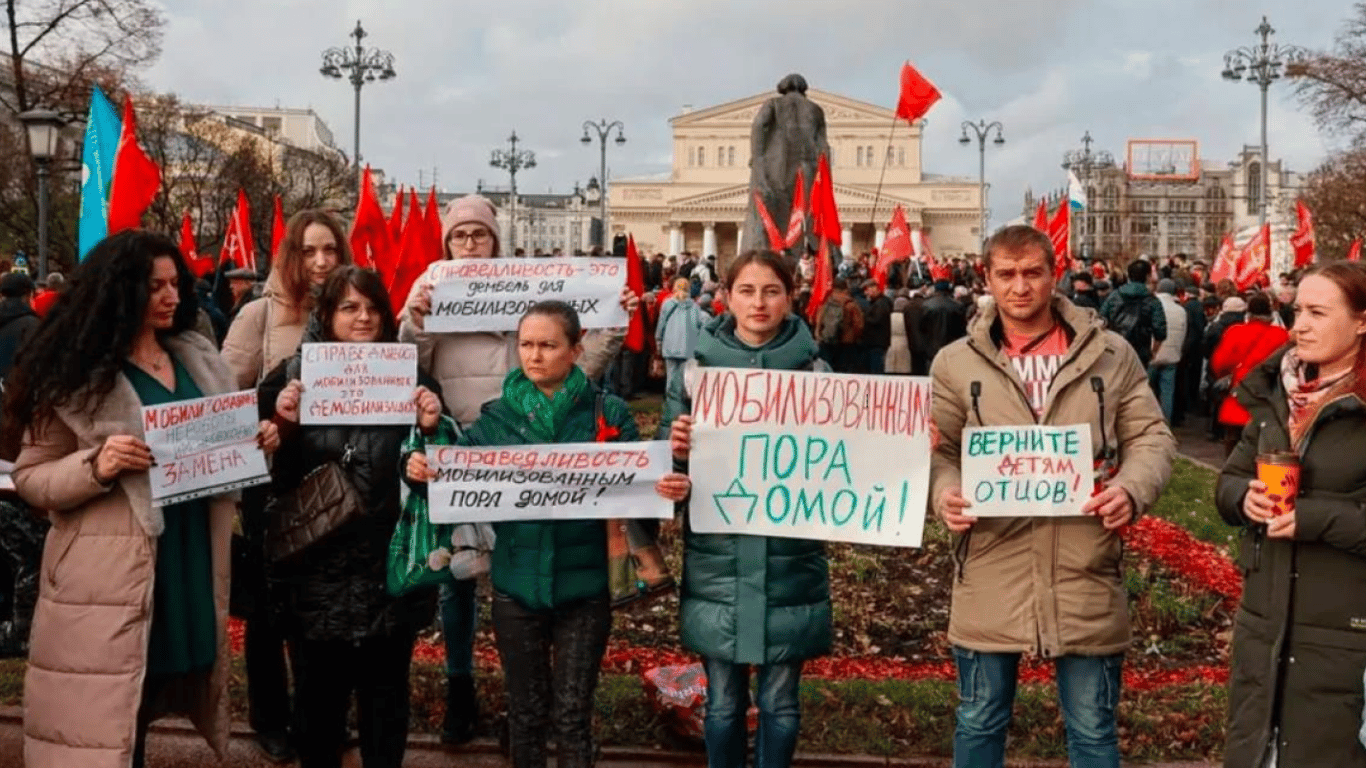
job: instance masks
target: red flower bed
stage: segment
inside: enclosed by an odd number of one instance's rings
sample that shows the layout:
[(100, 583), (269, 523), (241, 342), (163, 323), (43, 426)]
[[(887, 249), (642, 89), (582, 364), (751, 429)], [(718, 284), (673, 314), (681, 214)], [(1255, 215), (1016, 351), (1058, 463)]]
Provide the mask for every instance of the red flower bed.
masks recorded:
[(1235, 609), (1241, 596), (1242, 582), (1238, 570), (1217, 548), (1192, 536), (1184, 528), (1161, 518), (1145, 517), (1126, 529), (1124, 537), (1127, 544), (1141, 554), (1153, 559), (1198, 587), (1224, 597), (1226, 608)]

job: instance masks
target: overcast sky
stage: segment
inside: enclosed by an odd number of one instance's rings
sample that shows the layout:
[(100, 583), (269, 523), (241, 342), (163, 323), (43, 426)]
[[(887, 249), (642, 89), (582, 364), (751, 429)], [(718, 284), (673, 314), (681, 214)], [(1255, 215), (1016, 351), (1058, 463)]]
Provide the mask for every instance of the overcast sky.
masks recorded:
[[(977, 148), (957, 144), (962, 119), (1000, 120), (1005, 125), (1005, 147), (988, 146), (987, 165), (996, 225), (1017, 215), (1025, 187), (1041, 190), (1062, 185), (1061, 153), (1078, 147), (1084, 130), (1121, 160), (1128, 138), (1194, 138), (1205, 160), (1231, 161), (1242, 145), (1258, 143), (1258, 88), (1219, 79), (1225, 51), (1257, 42), (1253, 31), (1265, 13), (1277, 31), (1273, 41), (1325, 49), (1353, 8), (1343, 0), (1053, 0), (1047, 3), (1000, 0), (513, 0), (481, 3), (445, 0), (165, 0), (167, 20), (162, 58), (143, 75), (148, 86), (198, 103), (312, 107), (327, 121), (343, 151), (351, 153), (354, 95), (348, 83), (323, 78), (318, 71), (323, 49), (346, 44), (357, 19), (363, 19), (369, 44), (393, 52), (398, 78), (362, 89), (361, 147), (364, 158), (400, 183), (413, 184), (436, 168), (444, 190), (472, 189), (478, 179), (506, 186), (506, 172), (488, 167), (489, 150), (504, 147), (513, 128), (537, 156), (537, 167), (518, 174), (521, 191), (564, 191), (598, 173), (599, 149), (579, 144), (584, 119), (623, 120), (628, 144), (607, 150), (610, 177), (655, 173), (670, 167), (669, 120), (685, 103), (701, 108), (771, 90), (784, 73), (803, 73), (812, 87), (891, 107), (896, 102), (899, 66), (909, 58), (945, 95), (929, 114), (922, 153), (926, 172), (977, 177)], [(1310, 171), (1333, 146), (1299, 109), (1288, 84), (1272, 85), (1269, 128), (1270, 155), (1285, 158), (1292, 170)]]

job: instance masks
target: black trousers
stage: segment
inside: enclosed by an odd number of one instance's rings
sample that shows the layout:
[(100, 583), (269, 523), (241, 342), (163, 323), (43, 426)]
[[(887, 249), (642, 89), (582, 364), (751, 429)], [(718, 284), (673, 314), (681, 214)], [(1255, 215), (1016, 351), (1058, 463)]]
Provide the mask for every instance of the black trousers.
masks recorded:
[(362, 761), (366, 768), (401, 768), (407, 740), (410, 710), (409, 671), (415, 634), (408, 632), (394, 636), (373, 638), (357, 642), (312, 640), (290, 637), (290, 657), (295, 676), (295, 715), (294, 740), (302, 768), (339, 768), (347, 735), (347, 716), (353, 692), (357, 703), (359, 738)]
[(492, 619), (505, 677), (511, 758), (514, 768), (544, 768), (547, 764), (547, 740), (553, 726), (558, 752), (558, 768), (590, 768), (596, 759), (592, 730), (594, 694), (611, 624), (610, 599), (605, 595), (550, 611), (530, 611), (507, 595), (495, 593), (492, 606)]

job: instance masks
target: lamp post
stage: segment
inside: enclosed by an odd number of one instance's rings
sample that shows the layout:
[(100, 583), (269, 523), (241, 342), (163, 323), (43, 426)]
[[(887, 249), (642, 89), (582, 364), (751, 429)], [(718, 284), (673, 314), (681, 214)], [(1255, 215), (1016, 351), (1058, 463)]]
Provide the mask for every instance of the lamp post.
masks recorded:
[(996, 134), (993, 143), (998, 146), (1004, 145), (1005, 141), (1002, 134), (1003, 126), (998, 120), (988, 123), (984, 120), (980, 120), (976, 123), (969, 121), (963, 121), (961, 125), (962, 133), (959, 140), (960, 145), (969, 145), (971, 141), (967, 130), (972, 130), (976, 137), (979, 145), (979, 202), (980, 234), (983, 244), (987, 238), (988, 223), (987, 218), (985, 172), (985, 147), (988, 134), (994, 127)]
[(1063, 157), (1062, 167), (1066, 170), (1080, 172), (1080, 180), (1087, 191), (1088, 198), (1082, 212), (1081, 238), (1079, 244), (1083, 260), (1089, 260), (1093, 252), (1088, 236), (1094, 237), (1094, 233), (1088, 230), (1088, 223), (1092, 223), (1091, 208), (1093, 204), (1089, 196), (1089, 188), (1092, 171), (1114, 168), (1114, 159), (1110, 152), (1104, 150), (1092, 152), (1091, 147), (1093, 140), (1087, 129), (1081, 140), (1083, 146), (1082, 150), (1071, 150), (1066, 152)]
[(1282, 68), (1301, 61), (1307, 57), (1306, 50), (1297, 46), (1269, 43), (1269, 37), (1275, 32), (1264, 15), (1261, 23), (1254, 31), (1260, 38), (1260, 44), (1236, 48), (1227, 52), (1224, 57), (1225, 67), (1221, 74), (1223, 78), (1232, 81), (1246, 80), (1260, 87), (1260, 160), (1260, 199), (1259, 224), (1265, 224), (1269, 216), (1269, 163), (1267, 133), (1267, 102), (1269, 85), (1282, 76)]
[(367, 83), (390, 80), (397, 75), (393, 67), (394, 58), (390, 52), (374, 48), (364, 48), (361, 42), (367, 35), (358, 19), (356, 27), (350, 36), (356, 41), (353, 47), (332, 47), (323, 52), (323, 63), (319, 71), (326, 77), (341, 79), (344, 71), (355, 92), (353, 158), (357, 170), (358, 190), (361, 170), (360, 140), (361, 89)]
[(40, 281), (46, 278), (48, 265), (48, 221), (50, 164), (57, 155), (60, 135), (66, 123), (58, 113), (45, 109), (31, 109), (16, 116), (26, 129), (30, 153), (37, 166), (38, 194), (38, 255), (37, 276)]
[(614, 141), (619, 146), (627, 142), (624, 136), (624, 125), (619, 121), (609, 122), (604, 118), (596, 123), (587, 120), (583, 124), (583, 134), (581, 138), (581, 144), (590, 145), (592, 141), (589, 132), (590, 127), (597, 133), (600, 144), (601, 155), (600, 174), (601, 183), (600, 200), (601, 242), (596, 243), (605, 250), (608, 246), (606, 240), (608, 232), (607, 217), (607, 193), (606, 154), (607, 138), (612, 129), (616, 127), (617, 135)]
[(517, 150), (519, 140), (514, 130), (509, 139), (510, 150), (495, 149), (491, 152), (490, 166), (507, 170), (510, 176), (510, 201), (509, 220), (511, 224), (509, 236), (509, 251), (515, 253), (517, 220), (516, 210), (517, 198), (516, 176), (519, 171), (535, 167), (536, 163), (534, 153), (529, 150)]

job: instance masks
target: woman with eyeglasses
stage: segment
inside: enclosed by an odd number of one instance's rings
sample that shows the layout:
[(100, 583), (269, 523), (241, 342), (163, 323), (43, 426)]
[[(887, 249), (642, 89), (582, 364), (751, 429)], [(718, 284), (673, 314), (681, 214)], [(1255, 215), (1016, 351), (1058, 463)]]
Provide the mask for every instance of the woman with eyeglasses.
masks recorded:
[[(428, 333), (423, 324), (432, 307), (433, 265), (414, 284), (400, 318), (400, 340), (418, 344), (420, 366), (441, 385), (445, 407), (459, 425), (466, 428), (478, 418), (485, 403), (501, 398), (505, 376), (520, 365), (515, 331)], [(475, 579), (457, 579), (453, 585), (441, 588), (440, 611), (446, 649), (447, 705), (442, 731), (442, 742), (454, 744), (466, 743), (474, 737), (478, 714), (473, 675), (473, 646), (476, 616)], [(498, 259), (501, 241), (496, 209), (488, 199), (475, 194), (452, 200), (443, 214), (443, 250), (445, 259)], [(589, 380), (598, 380), (621, 347), (624, 328), (587, 333), (580, 365)], [(629, 315), (637, 309), (639, 299), (623, 286), (622, 302)]]

